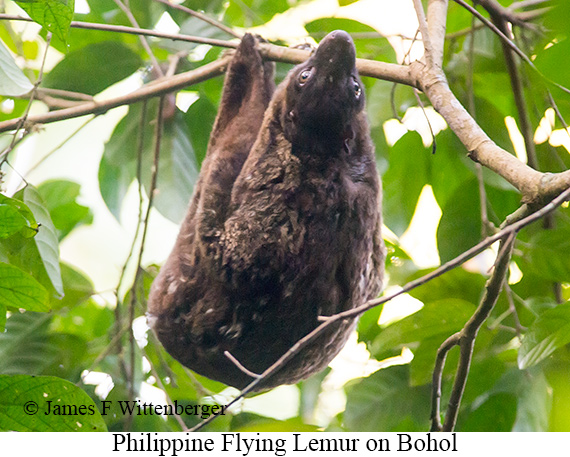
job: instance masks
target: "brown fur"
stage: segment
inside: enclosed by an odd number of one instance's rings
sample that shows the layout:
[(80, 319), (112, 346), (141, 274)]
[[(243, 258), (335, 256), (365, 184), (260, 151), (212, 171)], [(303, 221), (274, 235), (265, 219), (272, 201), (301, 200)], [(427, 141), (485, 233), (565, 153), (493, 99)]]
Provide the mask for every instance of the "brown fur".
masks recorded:
[[(242, 389), (253, 380), (223, 354), (227, 350), (249, 370), (261, 373), (318, 324), (317, 318), (350, 309), (377, 295), (381, 289), (385, 253), (381, 236), (380, 189), (364, 106), (364, 95), (357, 97), (359, 81), (355, 67), (354, 44), (344, 31), (329, 33), (310, 60), (294, 68), (273, 94), (273, 65), (262, 61), (253, 36), (245, 35), (227, 72), (221, 104), (198, 183), (173, 251), (154, 282), (149, 299), (149, 322), (169, 353), (196, 372)], [(261, 389), (298, 381), (324, 368), (343, 346), (356, 321), (350, 319), (328, 329), (276, 374), (259, 385)], [(308, 69), (311, 73), (305, 83), (300, 74)]]

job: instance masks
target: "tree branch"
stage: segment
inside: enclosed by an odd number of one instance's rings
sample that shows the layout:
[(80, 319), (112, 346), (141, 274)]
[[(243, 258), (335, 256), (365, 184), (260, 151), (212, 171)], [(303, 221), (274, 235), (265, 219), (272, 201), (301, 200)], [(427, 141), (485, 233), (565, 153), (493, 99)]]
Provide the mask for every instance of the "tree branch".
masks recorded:
[[(169, 78), (162, 78), (147, 84), (139, 89), (128, 94), (100, 102), (96, 101), (84, 103), (74, 107), (28, 117), (27, 122), (35, 124), (44, 124), (78, 117), (91, 114), (102, 114), (115, 107), (132, 104), (147, 99), (163, 95), (206, 80), (223, 73), (232, 57), (227, 56), (223, 58), (194, 70), (176, 75)], [(0, 132), (11, 130), (15, 128), (20, 120), (19, 118), (0, 122)]]
[(430, 419), (432, 424), (430, 431), (442, 431), (442, 426), (440, 417), (441, 387), (444, 367), (447, 356), (450, 350), (459, 344), (461, 333), (457, 332), (448, 338), (440, 347), (437, 352), (433, 375), (432, 376), (432, 406)]
[(547, 174), (541, 173), (529, 167), (512, 155), (495, 144), (469, 114), (457, 99), (449, 87), (444, 74), (429, 69), (420, 62), (413, 62), (411, 68), (415, 80), (419, 82), (420, 88), (428, 98), (435, 110), (439, 112), (457, 136), (467, 149), (471, 159), (482, 164), (504, 178), (522, 193), (524, 201), (531, 203), (547, 200), (558, 194), (570, 186), (570, 170), (555, 174)]
[[(173, 92), (222, 74), (225, 70), (232, 57), (226, 56), (218, 60), (204, 65), (197, 69), (153, 81), (130, 93), (109, 100), (88, 102), (69, 108), (28, 117), (27, 122), (34, 124), (44, 124), (82, 116), (90, 114), (101, 114), (115, 107), (132, 104), (147, 99)], [(415, 85), (410, 74), (409, 67), (405, 66), (361, 59), (357, 59), (357, 66), (361, 74), (409, 85)], [(309, 51), (288, 48), (265, 43), (260, 45), (262, 55), (267, 59), (290, 63), (302, 63), (311, 55)], [(21, 119), (11, 119), (0, 123), (0, 132), (5, 132), (16, 128)]]
[(484, 296), (478, 309), (461, 331), (459, 336), (460, 358), (454, 383), (442, 431), (453, 431), (456, 423), (459, 408), (465, 387), (470, 367), (475, 341), (478, 332), (491, 312), (495, 304), (502, 289), (508, 269), (514, 243), (514, 236), (507, 236), (501, 243), (497, 260), (493, 273), (487, 283)]
[(446, 34), (446, 24), (448, 4), (448, 0), (429, 0), (428, 4), (427, 15), (428, 30), (432, 47), (432, 52), (433, 64), (441, 69), (443, 65), (444, 45)]

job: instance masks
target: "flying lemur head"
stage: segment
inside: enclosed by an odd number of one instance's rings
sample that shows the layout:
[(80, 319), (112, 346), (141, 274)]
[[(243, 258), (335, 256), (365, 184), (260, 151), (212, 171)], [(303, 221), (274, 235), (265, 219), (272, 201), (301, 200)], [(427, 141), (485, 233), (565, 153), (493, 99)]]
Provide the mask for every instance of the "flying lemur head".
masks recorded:
[(294, 68), (287, 77), (285, 104), (283, 111), (285, 131), (292, 143), (296, 142), (295, 134), (303, 136), (313, 135), (328, 136), (335, 131), (344, 136), (351, 134), (347, 130), (354, 116), (365, 107), (363, 87), (356, 69), (356, 53), (353, 41), (349, 34), (341, 30), (337, 30), (328, 34), (320, 43), (316, 51), (307, 61)]

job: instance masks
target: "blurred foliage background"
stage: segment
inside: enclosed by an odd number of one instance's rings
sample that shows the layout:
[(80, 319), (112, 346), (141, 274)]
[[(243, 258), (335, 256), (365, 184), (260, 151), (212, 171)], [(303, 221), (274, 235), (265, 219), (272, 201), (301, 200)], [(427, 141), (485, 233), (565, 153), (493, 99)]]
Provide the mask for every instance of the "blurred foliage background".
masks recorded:
[[(146, 229), (144, 223), (152, 172), (157, 104), (156, 98), (110, 111), (0, 135), (0, 351), (0, 430), (83, 430), (180, 431), (184, 425), (173, 416), (126, 416), (117, 410), (103, 416), (78, 416), (42, 424), (22, 412), (21, 404), (32, 397), (61, 399), (101, 408), (101, 400), (176, 401), (181, 404), (225, 404), (239, 392), (190, 372), (168, 356), (146, 327), (144, 316), (149, 286), (172, 245), (197, 178), (220, 97), (223, 78), (217, 77), (184, 89), (171, 98), (165, 114), (156, 196)], [(357, 334), (328, 370), (300, 383), (248, 398), (204, 428), (211, 431), (421, 431), (429, 429), (431, 381), (436, 351), (445, 339), (463, 327), (479, 303), (496, 251), (494, 246), (471, 261), (385, 305), (369, 311), (361, 318)], [(465, 251), (487, 235), (521, 205), (519, 193), (501, 177), (479, 168), (466, 156), (466, 149), (422, 97), (411, 88), (365, 77), (367, 108), (384, 188), (385, 235), (388, 247), (386, 290), (394, 290)], [(506, 288), (478, 337), (456, 431), (570, 431), (570, 210), (567, 204), (551, 215), (519, 232)], [(70, 21), (129, 26), (133, 24), (117, 1), (89, 0), (74, 1), (48, 0), (25, 2), (0, 1), (0, 10), (7, 15), (29, 15), (42, 25), (0, 17), (0, 121), (124, 94), (153, 79), (149, 56), (137, 35), (68, 27)], [(317, 43), (326, 33), (339, 28), (352, 33), (359, 57), (401, 64), (421, 56), (421, 44), (414, 40), (418, 23), (411, 1), (188, 0), (182, 4), (203, 12), (240, 32), (251, 30), (278, 44)], [(444, 69), (452, 89), (483, 129), (500, 146), (525, 161), (529, 160), (517, 123), (517, 110), (500, 39), (458, 4), (449, 3)], [(570, 135), (562, 119), (570, 119), (570, 94), (553, 87), (550, 100), (542, 75), (522, 64), (517, 67), (534, 138), (538, 170), (557, 173), (570, 167)], [(570, 88), (568, 25), (570, 4), (562, 0), (542, 2), (540, 11), (514, 27), (515, 41), (547, 78)], [(129, 0), (128, 8), (140, 28), (228, 40), (233, 38), (215, 26), (153, 0)], [(175, 60), (177, 73), (193, 69), (219, 58), (222, 48), (151, 37), (146, 41), (155, 59), (166, 69)], [(459, 352), (453, 349), (444, 370), (443, 406), (447, 402)], [(278, 63), (276, 76), (281, 79), (292, 65)], [(42, 73), (37, 97), (31, 102), (29, 92)], [(186, 428), (199, 423), (199, 417), (183, 416)]]

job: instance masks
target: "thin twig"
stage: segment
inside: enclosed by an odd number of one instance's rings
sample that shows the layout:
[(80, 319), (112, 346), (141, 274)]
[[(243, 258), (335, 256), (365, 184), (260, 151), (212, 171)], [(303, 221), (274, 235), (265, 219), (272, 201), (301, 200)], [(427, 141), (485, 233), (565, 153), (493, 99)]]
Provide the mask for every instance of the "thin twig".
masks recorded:
[[(13, 139), (11, 142), (5, 149), (0, 152), (0, 168), (3, 164), (8, 162), (8, 154), (18, 146), (26, 137), (28, 135), (32, 133), (32, 129), (27, 129), (14, 141)], [(14, 136), (16, 136), (17, 132), (14, 132)]]
[(438, 350), (432, 378), (432, 405), (430, 421), (431, 419), (431, 431), (440, 431), (442, 427), (440, 415), (440, 405), (442, 393), (441, 389), (444, 365), (448, 354), (451, 349), (459, 344), (460, 336), (460, 332), (457, 332), (444, 341)]
[(38, 94), (44, 94), (53, 96), (72, 100), (85, 101), (93, 101), (93, 96), (87, 94), (71, 91), (66, 90), (49, 88), (42, 87), (37, 89)]
[(226, 350), (224, 354), (238, 369), (247, 375), (253, 378), (259, 378), (261, 375), (251, 371), (241, 364), (230, 352)]
[[(510, 79), (521, 132), (523, 136), (529, 166), (538, 170), (538, 162), (534, 140), (533, 129), (529, 118), (523, 86), (519, 69), (512, 49), (503, 41), (501, 41), (505, 61)], [(488, 11), (493, 22), (501, 32), (511, 40), (514, 38), (509, 30), (507, 21), (503, 13), (504, 7), (493, 1), (486, 0), (479, 3)]]
[(526, 22), (521, 15), (521, 13), (517, 13), (512, 10), (501, 5), (498, 1), (494, 0), (479, 0), (478, 3), (491, 14), (496, 17), (500, 17), (500, 21), (508, 22), (528, 29), (535, 30), (536, 28), (535, 24), (530, 24)]
[(485, 27), (485, 25), (481, 23), (476, 24), (461, 30), (454, 32), (447, 33), (445, 37), (446, 41), (456, 39), (472, 33), (474, 31), (479, 30)]
[(522, 333), (527, 329), (521, 324), (513, 297), (513, 292), (508, 282), (505, 286), (505, 290), (508, 303), (509, 307), (510, 314), (511, 314), (515, 323), (515, 330), (520, 342), (522, 339)]
[(46, 160), (53, 154), (56, 152), (87, 126), (91, 122), (96, 118), (92, 116), (83, 123), (60, 143), (47, 153), (39, 160), (32, 166), (27, 170), (26, 174), (30, 173), (36, 169)]
[(137, 167), (136, 174), (138, 185), (139, 200), (138, 213), (138, 219), (128, 255), (122, 267), (114, 293), (118, 303), (120, 303), (119, 292), (126, 274), (126, 271), (129, 263), (134, 254), (140, 228), (143, 224), (143, 204), (144, 202), (141, 175), (142, 163), (142, 153), (144, 145), (144, 134), (146, 130), (146, 101), (143, 101), (141, 117), (139, 125), (139, 134), (138, 138), (139, 142), (137, 148)]
[(420, 107), (425, 118), (432, 138), (432, 154), (435, 154), (437, 149), (437, 144), (436, 137), (431, 124), (430, 120), (428, 116), (424, 105), (419, 94), (419, 91), (415, 88), (414, 93), (417, 102)]
[[(472, 358), (474, 345), (478, 332), (492, 310), (502, 289), (508, 268), (514, 240), (513, 231), (501, 241), (501, 248), (497, 257), (496, 266), (485, 288), (485, 293), (477, 310), (461, 330), (450, 337), (438, 348), (433, 376), (431, 426), (431, 431), (453, 431), (467, 380)], [(447, 355), (454, 346), (460, 346), (460, 357), (444, 423), (440, 423), (440, 410), (442, 375)]]
[(167, 0), (154, 0), (160, 3), (164, 4), (172, 8), (177, 9), (212, 25), (229, 34), (230, 35), (241, 39), (241, 36), (239, 34), (229, 27), (220, 22), (215, 20), (204, 14), (186, 7), (182, 5), (172, 3)]
[(419, 29), (421, 33), (425, 56), (428, 67), (433, 67), (434, 63), (434, 52), (432, 44), (430, 40), (427, 21), (426, 20), (425, 14), (421, 0), (413, 0), (414, 6), (418, 20), (419, 25)]
[(522, 0), (524, 1), (513, 2), (510, 6), (509, 4), (508, 9), (513, 10), (525, 8), (530, 6), (534, 6), (548, 2), (549, 0)]
[[(136, 349), (134, 333), (132, 326), (135, 316), (135, 307), (138, 300), (138, 293), (137, 288), (140, 283), (141, 275), (141, 263), (143, 248), (141, 244), (137, 261), (135, 277), (131, 289), (131, 295), (129, 303), (129, 316), (130, 330), (129, 335), (130, 359), (129, 399), (134, 399), (135, 391), (135, 353)], [(143, 205), (144, 199), (142, 181), (142, 159), (144, 147), (144, 135), (146, 128), (146, 101), (144, 101), (139, 126), (137, 153), (137, 165), (136, 174), (138, 185), (139, 200), (138, 215), (138, 221), (130, 253), (123, 267), (122, 273), (124, 273), (134, 250), (140, 228), (143, 223)], [(146, 211), (150, 211), (150, 205)], [(131, 422), (133, 416), (129, 416)], [(128, 431), (131, 427), (126, 427)]]
[(127, 330), (129, 330), (129, 325), (128, 323), (117, 331), (107, 345), (99, 354), (91, 364), (85, 371), (91, 371), (106, 357), (114, 350), (116, 345)]
[(17, 142), (21, 141), (21, 138), (18, 138), (18, 132), (25, 124), (28, 118), (30, 110), (38, 88), (42, 81), (47, 56), (50, 46), (52, 36), (51, 32), (48, 32), (44, 51), (38, 77), (30, 93), (29, 100), (23, 115), (17, 120), (15, 127), (15, 131), (9, 146), (0, 156), (0, 167), (3, 163), (7, 155), (15, 146)]
[(476, 17), (482, 22), (490, 29), (508, 46), (518, 55), (529, 65), (538, 72), (534, 64), (527, 55), (523, 52), (500, 30), (490, 21), (481, 15), (476, 9), (469, 5), (463, 0), (453, 0), (457, 3), (466, 9), (472, 14)]
[(570, 137), (570, 129), (564, 118), (557, 105), (550, 91), (547, 91), (548, 98), (552, 108), (553, 108), (556, 114), (556, 116), (559, 120), (563, 126), (564, 129), (569, 137)]
[(142, 347), (142, 352), (149, 363), (151, 370), (151, 372), (155, 379), (160, 389), (164, 392), (167, 402), (173, 409), (173, 415), (183, 431), (189, 430), (188, 428), (179, 414), (177, 414), (174, 408), (174, 403), (171, 398), (166, 389), (151, 359), (146, 352), (147, 351)]
[[(77, 21), (72, 21), (69, 27), (90, 30), (96, 30), (109, 32), (148, 36), (176, 41), (181, 41), (202, 44), (208, 44), (213, 46), (229, 48), (236, 48), (238, 44), (233, 42), (223, 40), (199, 37), (181, 34), (173, 34), (152, 30), (133, 27)], [(4, 14), (0, 14), (0, 20), (35, 22), (30, 18), (14, 15)]]
[[(145, 37), (141, 35), (137, 35), (141, 44), (145, 50), (148, 56), (151, 60), (154, 74), (158, 78), (164, 76), (163, 72), (154, 53)], [(140, 28), (138, 23), (136, 19), (132, 13), (128, 5), (124, 4), (121, 0), (114, 0), (114, 2), (123, 12), (127, 17), (130, 23), (136, 28)]]

